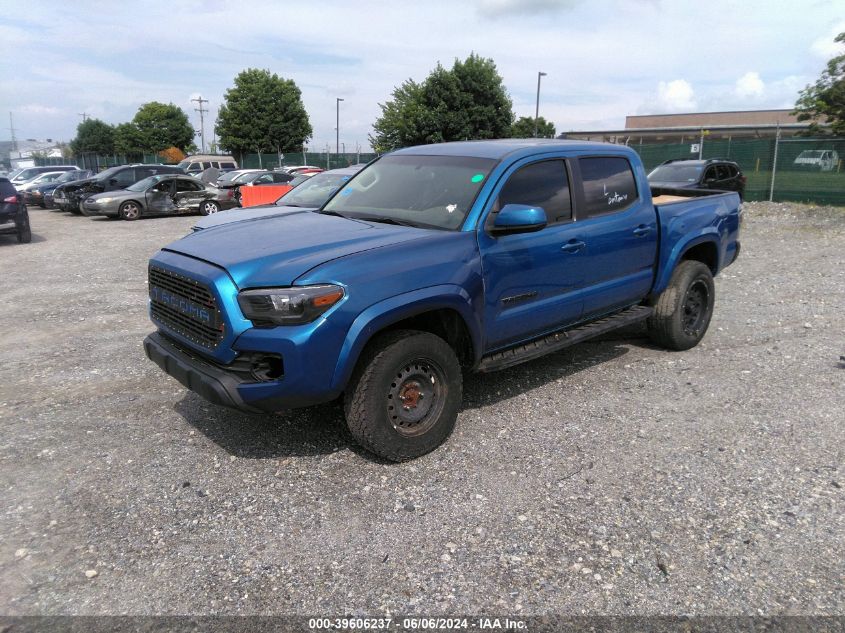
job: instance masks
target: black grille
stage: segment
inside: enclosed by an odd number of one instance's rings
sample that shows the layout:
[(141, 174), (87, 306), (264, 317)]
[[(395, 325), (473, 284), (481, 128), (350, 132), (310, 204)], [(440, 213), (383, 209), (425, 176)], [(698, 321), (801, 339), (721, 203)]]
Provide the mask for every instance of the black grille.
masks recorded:
[(214, 350), (224, 337), (224, 327), (215, 297), (204, 284), (171, 271), (149, 266), (149, 292), (151, 303), (151, 315), (155, 321), (205, 348)]

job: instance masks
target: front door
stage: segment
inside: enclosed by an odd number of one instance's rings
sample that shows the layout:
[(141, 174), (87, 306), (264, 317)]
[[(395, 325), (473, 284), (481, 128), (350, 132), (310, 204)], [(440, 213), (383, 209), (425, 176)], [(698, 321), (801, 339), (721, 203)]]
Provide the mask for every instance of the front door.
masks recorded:
[[(484, 226), (478, 232), (485, 291), (485, 353), (560, 328), (579, 319), (583, 308), (579, 293), (583, 280), (584, 243), (577, 225), (573, 221), (572, 206), (567, 165), (563, 157), (541, 161), (517, 163), (503, 179), (504, 184), (494, 193), (490, 210), (482, 219)], [(543, 207), (549, 224), (538, 232), (493, 236), (489, 231), (496, 214), (504, 205), (513, 203)]]
[(172, 193), (173, 179), (166, 179), (155, 184), (147, 191), (146, 195), (147, 207), (150, 212), (156, 214), (173, 214), (176, 208), (173, 202)]

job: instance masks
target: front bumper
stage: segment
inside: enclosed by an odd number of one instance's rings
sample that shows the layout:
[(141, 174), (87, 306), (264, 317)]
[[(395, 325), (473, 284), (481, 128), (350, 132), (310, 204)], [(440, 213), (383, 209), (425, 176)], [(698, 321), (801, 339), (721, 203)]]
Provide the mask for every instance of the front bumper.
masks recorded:
[(214, 404), (248, 412), (260, 412), (261, 409), (245, 404), (238, 391), (238, 387), (245, 382), (242, 378), (218, 365), (214, 365), (184, 351), (158, 332), (154, 332), (145, 338), (144, 347), (147, 357), (154, 362), (169, 375), (175, 378), (186, 387)]
[(118, 214), (118, 210), (110, 205), (95, 204), (91, 204), (86, 201), (80, 204), (80, 210), (87, 216), (95, 216), (100, 215), (116, 217)]

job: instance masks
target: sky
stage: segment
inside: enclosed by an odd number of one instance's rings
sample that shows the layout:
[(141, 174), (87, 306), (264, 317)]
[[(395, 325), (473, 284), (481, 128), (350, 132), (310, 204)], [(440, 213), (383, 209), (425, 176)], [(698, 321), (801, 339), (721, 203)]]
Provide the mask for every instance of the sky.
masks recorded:
[(798, 91), (818, 78), (829, 58), (840, 52), (832, 40), (845, 29), (845, 0), (573, 0), (357, 1), (146, 0), (142, 2), (0, 0), (0, 140), (10, 139), (10, 111), (17, 138), (72, 140), (82, 112), (112, 124), (130, 121), (141, 104), (151, 101), (171, 102), (183, 108), (199, 131), (200, 123), (192, 98), (207, 98), (206, 143), (210, 142), (217, 110), (237, 74), (248, 67), (264, 68), (298, 84), (314, 131), (309, 150), (335, 149), (337, 97), (340, 102), (340, 141), (347, 151), (368, 150), (372, 125), (394, 89), (408, 78), (421, 82), (439, 62), (447, 67), (474, 52), (495, 62), (518, 116), (534, 116), (538, 72), (543, 71), (539, 114), (555, 123), (557, 131), (623, 129), (626, 115), (781, 108), (793, 107)]

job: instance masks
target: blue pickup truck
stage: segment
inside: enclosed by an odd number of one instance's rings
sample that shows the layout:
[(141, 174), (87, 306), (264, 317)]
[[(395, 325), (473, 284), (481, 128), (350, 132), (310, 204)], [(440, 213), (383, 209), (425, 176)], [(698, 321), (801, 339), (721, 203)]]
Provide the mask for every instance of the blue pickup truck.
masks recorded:
[(375, 454), (396, 462), (417, 457), (437, 448), (452, 432), (461, 403), (463, 371), (488, 372), (516, 365), (623, 326), (645, 320), (652, 340), (674, 351), (692, 348), (703, 338), (713, 313), (715, 294), (713, 277), (739, 255), (740, 201), (736, 192), (650, 189), (642, 163), (635, 152), (621, 145), (551, 140), (500, 140), (450, 143), (407, 148), (383, 156), (358, 173), (318, 210), (290, 209), (281, 214), (197, 231), (163, 248), (149, 263), (150, 316), (158, 329), (143, 341), (147, 356), (184, 385), (215, 404), (251, 412), (271, 412), (343, 398), (346, 421), (356, 441)]

